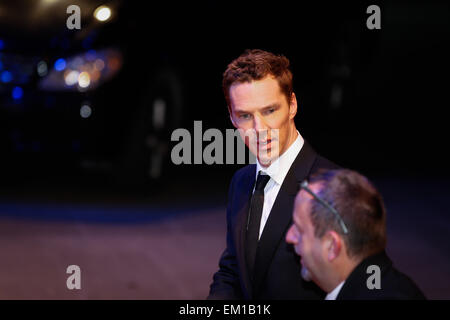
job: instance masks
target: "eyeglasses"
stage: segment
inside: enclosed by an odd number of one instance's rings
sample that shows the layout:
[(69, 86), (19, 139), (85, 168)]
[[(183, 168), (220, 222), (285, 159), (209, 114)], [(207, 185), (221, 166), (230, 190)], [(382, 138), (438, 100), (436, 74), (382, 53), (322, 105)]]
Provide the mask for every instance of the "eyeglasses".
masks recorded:
[(334, 208), (324, 200), (314, 193), (308, 186), (308, 182), (305, 180), (301, 183), (300, 187), (307, 192), (316, 199), (320, 203), (335, 215), (344, 233), (344, 234), (348, 234), (348, 230), (343, 220), (335, 208)]

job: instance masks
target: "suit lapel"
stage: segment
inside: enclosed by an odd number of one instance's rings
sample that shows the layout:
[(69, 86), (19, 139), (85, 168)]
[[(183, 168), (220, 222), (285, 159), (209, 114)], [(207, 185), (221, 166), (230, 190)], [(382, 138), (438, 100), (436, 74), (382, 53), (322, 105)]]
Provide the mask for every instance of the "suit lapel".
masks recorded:
[(258, 292), (276, 249), (281, 241), (284, 241), (284, 236), (291, 223), (294, 201), (296, 195), (299, 189), (299, 185), (309, 174), (316, 158), (316, 154), (306, 141), (303, 146), (288, 172), (279, 191), (260, 239), (256, 255), (255, 274), (253, 288), (255, 292)]
[(251, 294), (251, 284), (247, 266), (245, 256), (245, 237), (249, 205), (253, 189), (255, 183), (256, 165), (252, 165), (247, 171), (241, 182), (240, 191), (238, 195), (236, 222), (236, 225), (234, 229), (235, 234), (234, 234), (236, 246), (236, 252), (240, 273), (250, 298)]

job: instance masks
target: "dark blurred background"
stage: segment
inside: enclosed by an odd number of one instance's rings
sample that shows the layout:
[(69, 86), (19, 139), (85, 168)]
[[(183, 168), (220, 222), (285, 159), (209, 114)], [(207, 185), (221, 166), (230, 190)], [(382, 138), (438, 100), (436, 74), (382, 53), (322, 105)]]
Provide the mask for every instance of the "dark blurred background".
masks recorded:
[[(203, 130), (232, 128), (221, 89), (222, 74), (228, 63), (248, 48), (258, 48), (284, 54), (290, 59), (299, 107), (296, 122), (301, 134), (318, 152), (342, 166), (356, 169), (372, 179), (384, 195), (388, 211), (389, 252), (398, 266), (414, 278), (430, 298), (450, 299), (450, 248), (445, 236), (450, 230), (450, 219), (447, 201), (450, 192), (447, 144), (447, 121), (449, 74), (450, 6), (444, 1), (412, 1), (307, 4), (294, 2), (226, 1), (177, 2), (169, 1), (82, 1), (50, 0), (22, 1), (3, 0), (0, 4), (0, 243), (4, 263), (0, 264), (0, 298), (7, 299), (110, 299), (204, 299), (225, 242), (225, 209), (227, 188), (233, 172), (242, 165), (173, 165), (169, 155), (176, 142), (171, 142), (171, 133), (177, 128), (185, 128), (193, 133), (194, 120), (202, 120)], [(82, 290), (75, 292), (65, 288), (65, 268), (70, 264), (79, 264), (85, 275)], [(368, 30), (366, 7), (375, 3), (381, 7), (381, 30)], [(66, 24), (70, 4), (81, 8), (81, 30), (69, 30)]]

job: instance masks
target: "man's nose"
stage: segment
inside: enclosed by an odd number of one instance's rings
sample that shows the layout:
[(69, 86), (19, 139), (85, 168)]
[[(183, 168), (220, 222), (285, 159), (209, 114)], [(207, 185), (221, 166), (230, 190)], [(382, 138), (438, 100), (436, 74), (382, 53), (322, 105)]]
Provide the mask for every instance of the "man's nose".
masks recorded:
[(286, 235), (286, 237), (285, 239), (287, 243), (293, 244), (295, 245), (297, 243), (293, 228), (294, 226), (292, 225), (289, 229)]
[(254, 118), (254, 128), (256, 132), (265, 131), (267, 131), (268, 127), (262, 116), (258, 115), (255, 115)]

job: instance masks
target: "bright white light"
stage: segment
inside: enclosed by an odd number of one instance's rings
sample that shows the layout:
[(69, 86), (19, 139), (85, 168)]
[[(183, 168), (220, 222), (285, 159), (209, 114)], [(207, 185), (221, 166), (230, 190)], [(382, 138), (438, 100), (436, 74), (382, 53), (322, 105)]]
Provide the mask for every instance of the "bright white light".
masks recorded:
[(45, 61), (40, 61), (37, 66), (37, 71), (38, 75), (42, 77), (48, 74), (48, 69), (47, 65)]
[(90, 84), (90, 76), (88, 72), (83, 72), (79, 74), (78, 79), (78, 85), (82, 88), (87, 88)]
[(109, 19), (111, 15), (111, 11), (109, 7), (105, 6), (99, 6), (94, 12), (94, 16), (97, 20), (101, 21), (105, 21)]
[(82, 105), (80, 109), (80, 116), (83, 118), (87, 118), (91, 116), (92, 112), (92, 110), (90, 106), (86, 104), (84, 105)]
[(65, 74), (65, 81), (66, 85), (70, 86), (75, 85), (78, 81), (79, 76), (79, 72), (75, 70), (72, 70), (66, 73)]

